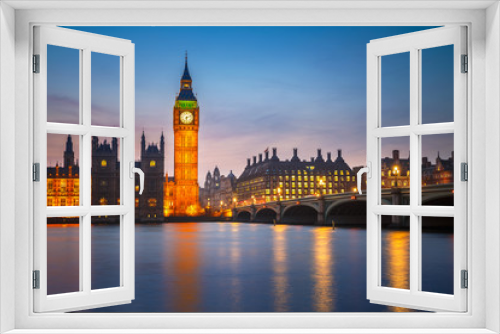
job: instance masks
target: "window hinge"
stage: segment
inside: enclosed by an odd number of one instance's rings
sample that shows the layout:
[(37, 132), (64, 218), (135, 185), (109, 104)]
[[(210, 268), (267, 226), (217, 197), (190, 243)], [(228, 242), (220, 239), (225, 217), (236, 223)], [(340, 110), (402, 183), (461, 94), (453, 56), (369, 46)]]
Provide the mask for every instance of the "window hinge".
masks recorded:
[(466, 163), (461, 163), (461, 181), (468, 181), (468, 164)]
[(40, 73), (40, 55), (36, 54), (34, 54), (33, 57), (33, 73)]
[(33, 166), (33, 181), (38, 182), (40, 181), (40, 163), (34, 163)]
[(461, 288), (463, 289), (467, 289), (468, 287), (468, 271), (466, 270), (461, 270)]
[(468, 55), (462, 54), (461, 57), (461, 73), (468, 73)]
[(33, 289), (40, 289), (40, 271), (38, 270), (34, 270), (33, 273)]

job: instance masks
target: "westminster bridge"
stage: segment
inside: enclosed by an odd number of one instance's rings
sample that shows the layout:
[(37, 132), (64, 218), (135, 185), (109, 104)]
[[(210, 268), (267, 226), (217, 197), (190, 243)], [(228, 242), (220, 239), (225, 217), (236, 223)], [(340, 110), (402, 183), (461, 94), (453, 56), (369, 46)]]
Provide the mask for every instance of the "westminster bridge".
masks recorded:
[[(351, 225), (364, 224), (366, 220), (366, 194), (361, 195), (357, 193), (342, 193), (344, 194), (314, 195), (292, 200), (273, 201), (237, 207), (233, 208), (232, 216), (235, 221), (268, 222), (298, 224), (331, 225), (333, 220), (336, 225)], [(453, 206), (453, 184), (422, 186), (422, 205), (430, 205)], [(382, 189), (382, 204), (409, 204), (409, 188)]]

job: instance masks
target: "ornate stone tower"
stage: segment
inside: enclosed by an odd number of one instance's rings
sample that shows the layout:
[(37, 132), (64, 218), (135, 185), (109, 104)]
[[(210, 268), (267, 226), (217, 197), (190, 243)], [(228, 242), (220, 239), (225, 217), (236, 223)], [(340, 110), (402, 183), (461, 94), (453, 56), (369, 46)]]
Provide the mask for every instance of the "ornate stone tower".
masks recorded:
[(189, 72), (186, 53), (185, 67), (181, 82), (180, 92), (177, 97), (173, 111), (174, 145), (174, 176), (175, 180), (174, 199), (174, 216), (196, 215), (199, 211), (198, 163), (198, 141), (199, 119), (199, 109), (196, 98), (192, 90), (192, 80)]

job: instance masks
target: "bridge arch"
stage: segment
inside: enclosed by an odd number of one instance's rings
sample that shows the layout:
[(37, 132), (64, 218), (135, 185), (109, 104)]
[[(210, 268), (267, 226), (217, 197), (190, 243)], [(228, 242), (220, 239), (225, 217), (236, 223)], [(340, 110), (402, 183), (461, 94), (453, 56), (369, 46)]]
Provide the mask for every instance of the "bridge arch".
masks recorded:
[(282, 216), (284, 216), (289, 209), (299, 206), (306, 206), (311, 208), (317, 211), (318, 213), (318, 209), (313, 203), (303, 202), (299, 202), (299, 204), (294, 204), (288, 205), (283, 207)]
[(314, 206), (310, 205), (303, 203), (305, 204), (293, 205), (285, 208), (280, 221), (284, 223), (314, 225), (317, 223), (318, 217), (318, 211)]
[(254, 221), (271, 222), (273, 222), (276, 218), (277, 220), (277, 213), (275, 209), (268, 207), (264, 208), (263, 208), (256, 212), (256, 213)]
[(237, 213), (236, 219), (239, 221), (250, 221), (251, 219), (251, 213), (248, 211), (244, 210)]
[(357, 200), (347, 199), (339, 200), (334, 202), (326, 208), (325, 213), (325, 223), (329, 225), (333, 222), (337, 225), (366, 225), (366, 197), (361, 199), (355, 199)]
[(454, 204), (454, 194), (452, 193), (442, 193), (438, 194), (434, 194), (424, 195), (422, 199), (422, 205), (444, 206), (453, 206)]

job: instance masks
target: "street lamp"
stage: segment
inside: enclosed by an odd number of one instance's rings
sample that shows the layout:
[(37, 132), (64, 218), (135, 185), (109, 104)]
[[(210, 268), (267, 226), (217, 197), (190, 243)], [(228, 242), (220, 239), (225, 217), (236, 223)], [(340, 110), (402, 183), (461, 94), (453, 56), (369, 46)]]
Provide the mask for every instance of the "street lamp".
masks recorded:
[(278, 197), (278, 201), (281, 201), (281, 188), (277, 188)]

